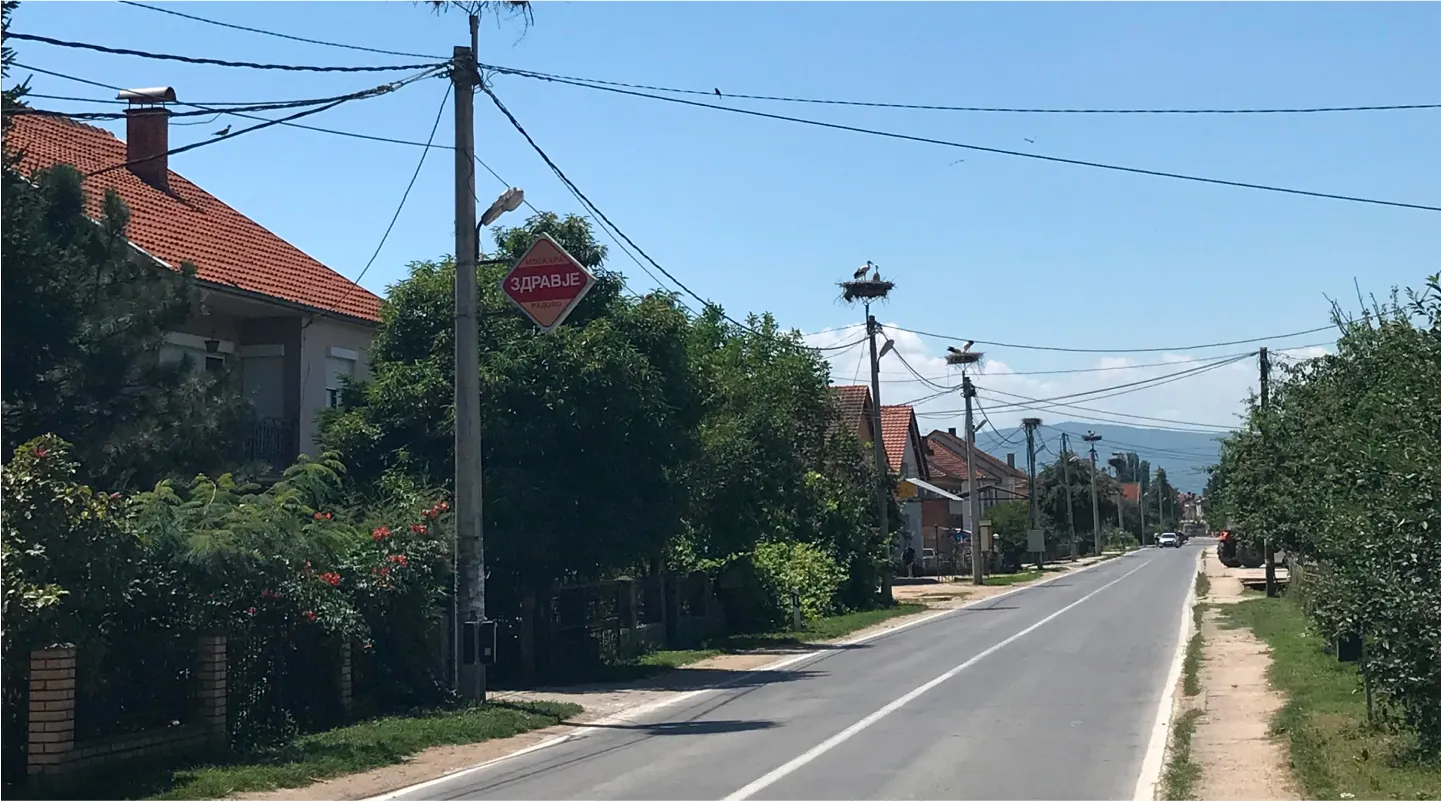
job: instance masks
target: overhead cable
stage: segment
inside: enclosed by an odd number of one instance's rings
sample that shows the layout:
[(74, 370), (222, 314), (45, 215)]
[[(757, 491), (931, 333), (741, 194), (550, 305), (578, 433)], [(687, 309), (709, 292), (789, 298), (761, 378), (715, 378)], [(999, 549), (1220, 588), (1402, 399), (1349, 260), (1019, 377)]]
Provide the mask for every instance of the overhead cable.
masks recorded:
[(178, 17), (198, 22), (241, 31), (265, 35), (304, 43), (400, 57), (427, 59), (440, 59), (444, 57), (367, 47), (307, 38), (200, 17), (166, 8), (128, 0), (120, 0), (120, 4)]
[(497, 72), (550, 82), (742, 115), (887, 138), (1020, 158), (1191, 182), (1342, 201), (1434, 212), (1441, 212), (1440, 206), (1330, 193), (1200, 176), (1003, 149), (823, 121), (731, 107), (607, 86), (544, 76), (540, 74), (490, 67)]
[[(1184, 421), (1133, 414), (1102, 409), (1098, 409), (1066, 403), (1052, 403), (1058, 407), (1064, 407), (1077, 410), (1170, 424), (1220, 429), (1226, 431), (1233, 431), (1236, 426), (1227, 426), (1216, 424)], [(1019, 399), (1025, 401), (1036, 402), (1037, 399), (1019, 394), (988, 388), (991, 393)]]
[(278, 64), (223, 60), (111, 47), (96, 44), (56, 39), (44, 36), (11, 32), (6, 37), (63, 47), (88, 50), (110, 54), (123, 55), (193, 64), (264, 70), (346, 73), (400, 71), (406, 71), (447, 66), (448, 62), (397, 65), (347, 66), (329, 65), (323, 66)]
[(87, 173), (84, 177), (89, 178), (115, 170), (128, 167), (163, 157), (167, 157), (217, 143), (232, 138), (303, 117), (321, 113), (353, 100), (363, 99), (387, 93), (434, 73), (433, 70), (403, 81), (385, 84), (370, 90), (354, 93), (320, 107), (305, 110), (289, 116), (216, 136), (212, 138), (171, 149), (159, 154), (116, 164)]
[(1326, 325), (1308, 330), (1237, 340), (1182, 346), (1125, 348), (1083, 348), (1060, 346), (1048, 346), (989, 341), (929, 332), (892, 326), (897, 330), (954, 342), (971, 342), (988, 346), (1041, 351), (1076, 353), (1109, 354), (1155, 352), (1182, 352), (1255, 343), (1288, 338), (1334, 329), (1334, 325)]
[(1441, 104), (1417, 104), (1311, 107), (1250, 108), (1059, 108), (966, 106), (830, 99), (724, 92), (717, 89), (708, 90), (688, 89), (611, 81), (585, 77), (568, 76), (496, 65), (481, 64), (482, 68), (501, 73), (552, 81), (614, 87), (664, 93), (788, 103), (896, 109), (1009, 114), (1112, 115), (1210, 115), (1307, 114), (1441, 109)]

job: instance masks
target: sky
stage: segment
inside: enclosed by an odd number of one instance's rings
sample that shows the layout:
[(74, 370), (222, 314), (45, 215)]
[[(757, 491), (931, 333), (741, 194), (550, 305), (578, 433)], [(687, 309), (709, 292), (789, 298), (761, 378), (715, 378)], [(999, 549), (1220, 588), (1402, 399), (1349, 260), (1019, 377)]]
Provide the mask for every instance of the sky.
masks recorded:
[[(875, 313), (910, 366), (945, 387), (957, 381), (941, 360), (953, 340), (1142, 352), (1074, 353), (979, 344), (987, 358), (976, 380), (1002, 429), (1024, 414), (1002, 402), (1116, 386), (1185, 369), (1184, 361), (1244, 353), (1255, 344), (1181, 350), (1192, 345), (1251, 339), (1297, 358), (1323, 352), (1335, 334), (1279, 335), (1327, 325), (1332, 299), (1354, 311), (1358, 294), (1417, 284), (1438, 266), (1441, 214), (1189, 182), (816, 128), (497, 74), (492, 88), (551, 158), (631, 240), (695, 292), (734, 315), (767, 311), (820, 347), (852, 343), (863, 311), (841, 303), (837, 283), (868, 259), (897, 287)], [(481, 61), (554, 74), (707, 91), (898, 103), (1038, 108), (1251, 108), (1441, 103), (1441, 5), (1430, 3), (543, 3), (534, 7), (534, 25), (488, 18), (481, 25)], [(1441, 110), (1322, 114), (1143, 115), (978, 113), (728, 100), (697, 100), (992, 148), (1345, 195), (1441, 206)], [(172, 157), (171, 167), (339, 272), (382, 295), (411, 261), (442, 257), (453, 250), (453, 154), (432, 149), (380, 255), (362, 277), (424, 149), (273, 126)], [(380, 65), (421, 61), (307, 44), (208, 25), (118, 3), (31, 2), (14, 13), (15, 31), (154, 52), (283, 64)], [(319, 74), (192, 65), (13, 41), (20, 63), (122, 87), (174, 86), (182, 102), (264, 102), (330, 96), (365, 89), (410, 73)], [(405, 2), (185, 2), (167, 6), (197, 16), (291, 35), (443, 57), (469, 40), (465, 18)], [(1143, 391), (1083, 403), (1116, 422), (1217, 430), (1232, 423), (1258, 372), (1254, 357)], [(483, 94), (476, 101), (477, 155), (502, 178), (479, 173), (481, 204), (511, 183), (537, 208), (566, 214), (582, 208)], [(387, 96), (347, 104), (301, 122), (366, 135), (425, 142), (447, 90), (444, 80), (429, 78)], [(934, 393), (891, 354), (883, 363), (883, 403), (916, 400)], [(957, 393), (918, 404), (923, 431), (956, 424)], [(111, 92), (36, 73), (34, 92), (110, 100)], [(836, 383), (864, 380), (858, 348), (830, 352)], [(233, 118), (172, 127), (171, 147), (203, 140)], [(657, 284), (613, 245), (610, 262), (640, 292)], [(114, 106), (36, 99), (36, 106), (71, 111), (111, 110)], [(454, 129), (448, 106), (434, 141), (451, 145)]]

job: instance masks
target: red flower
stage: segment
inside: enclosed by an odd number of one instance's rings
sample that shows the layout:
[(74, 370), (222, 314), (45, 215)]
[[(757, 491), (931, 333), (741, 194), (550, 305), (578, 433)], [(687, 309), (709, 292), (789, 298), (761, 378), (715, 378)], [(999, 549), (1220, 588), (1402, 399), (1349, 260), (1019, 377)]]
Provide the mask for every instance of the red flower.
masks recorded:
[(381, 526), (374, 529), (372, 536), (375, 541), (380, 541), (390, 537), (392, 532), (385, 526)]
[(308, 574), (312, 572), (312, 567), (311, 562), (307, 560), (304, 567), (305, 572)]
[(253, 606), (248, 608), (248, 613), (252, 616), (254, 616), (257, 612), (257, 608)]
[(333, 514), (329, 512), (317, 512), (313, 515), (313, 519), (318, 520), (329, 520), (333, 519)]
[(408, 562), (408, 557), (404, 554), (394, 554), (387, 557), (388, 561), (392, 562), (402, 567), (407, 566)]
[(441, 501), (438, 505), (438, 507), (441, 512), (448, 511), (450, 507), (446, 501)]
[(317, 618), (316, 612), (308, 610), (304, 612), (304, 614), (308, 621), (314, 622)]
[(422, 513), (425, 518), (433, 520), (439, 515), (438, 505), (427, 510)]
[(417, 534), (422, 535), (426, 534), (427, 530), (426, 526), (422, 524), (412, 524), (410, 527), (411, 532)]
[(34, 454), (35, 458), (45, 458), (48, 454), (47, 449), (42, 446), (40, 446), (35, 449)]
[(113, 492), (108, 498), (112, 501), (119, 501), (121, 498), (121, 494), (117, 492)]
[(381, 567), (379, 570), (379, 574), (383, 577), (388, 576), (390, 572), (390, 569), (386, 567)]
[(332, 572), (325, 572), (320, 575), (321, 580), (333, 586), (338, 586), (341, 580), (341, 576), (339, 574)]

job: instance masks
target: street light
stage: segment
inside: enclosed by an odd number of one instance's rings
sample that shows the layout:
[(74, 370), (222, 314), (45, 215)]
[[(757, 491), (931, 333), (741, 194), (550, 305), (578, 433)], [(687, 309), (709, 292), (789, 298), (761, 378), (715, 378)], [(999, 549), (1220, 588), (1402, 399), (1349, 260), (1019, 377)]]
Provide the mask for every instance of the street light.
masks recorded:
[(518, 209), (524, 202), (524, 193), (522, 189), (513, 186), (499, 196), (482, 215), (479, 222), (480, 227), (494, 223), (501, 215)]

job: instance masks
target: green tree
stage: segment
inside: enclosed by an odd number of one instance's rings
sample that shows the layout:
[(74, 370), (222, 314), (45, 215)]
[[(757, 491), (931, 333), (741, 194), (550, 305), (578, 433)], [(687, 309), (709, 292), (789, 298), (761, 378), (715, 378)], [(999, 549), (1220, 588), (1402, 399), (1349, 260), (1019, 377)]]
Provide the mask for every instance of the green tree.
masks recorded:
[(85, 482), (109, 489), (148, 485), (165, 476), (223, 469), (237, 463), (248, 410), (223, 379), (195, 372), (185, 364), (161, 364), (158, 356), (164, 333), (189, 317), (199, 304), (190, 265), (177, 273), (158, 266), (139, 255), (124, 237), (130, 212), (114, 192), (106, 193), (98, 221), (87, 216), (81, 175), (66, 164), (25, 177), (7, 164), (3, 172), (3, 300), (3, 443), (8, 452), (38, 435), (53, 433), (73, 443)]
[(1223, 442), (1220, 463), (1211, 473), (1212, 506), (1237, 535), (1256, 545), (1265, 537), (1306, 567), (1300, 590), (1310, 617), (1325, 639), (1358, 632), (1366, 639), (1367, 657), (1363, 670), (1394, 719), (1419, 735), (1421, 747), (1441, 753), (1441, 587), (1441, 537), (1441, 417), (1441, 277), (1430, 276), (1421, 290), (1394, 294), (1354, 320), (1335, 315), (1341, 333), (1336, 354), (1278, 368), (1265, 410), (1251, 397), (1245, 426)]
[[(1058, 460), (1048, 465), (1037, 474), (1037, 501), (1043, 519), (1052, 530), (1069, 533), (1070, 519), (1074, 518), (1078, 542), (1082, 554), (1094, 548), (1091, 478), (1092, 467), (1088, 459), (1081, 459), (1075, 452), (1065, 451)], [(1102, 471), (1097, 471), (1095, 485), (1100, 504), (1099, 515), (1103, 524), (1116, 519), (1116, 499), (1119, 489), (1114, 480)], [(1069, 477), (1071, 505), (1069, 518), (1067, 510), (1067, 477)], [(1063, 544), (1062, 550), (1068, 549), (1070, 544)]]
[[(682, 481), (697, 450), (696, 432), (703, 411), (702, 398), (687, 360), (688, 322), (672, 297), (657, 293), (637, 302), (622, 297), (621, 277), (601, 269), (605, 253), (582, 218), (539, 213), (517, 228), (495, 229), (498, 261), (515, 259), (544, 231), (597, 272), (597, 283), (562, 328), (541, 335), (499, 291), (504, 264), (482, 264), (480, 332), (486, 551), (492, 603), (516, 600), (521, 589), (542, 587), (554, 581), (594, 579), (637, 567), (657, 555), (677, 532), (691, 489)], [(409, 276), (391, 288), (380, 331), (371, 349), (371, 382), (348, 389), (341, 409), (322, 420), (323, 441), (342, 454), (363, 487), (408, 481), (449, 485), (453, 471), (453, 261), (412, 263)]]
[(1002, 572), (1014, 572), (1020, 569), (1027, 558), (1028, 540), (1028, 532), (1030, 528), (1030, 506), (1027, 500), (1014, 500), (998, 504), (991, 508), (987, 516), (991, 523), (994, 546), (999, 555)]

